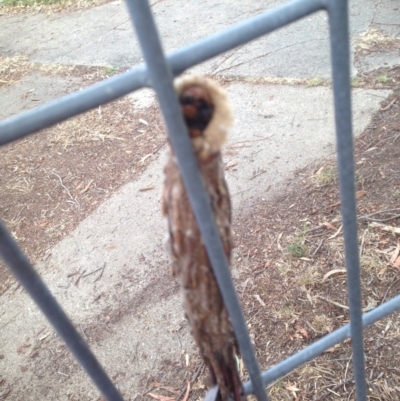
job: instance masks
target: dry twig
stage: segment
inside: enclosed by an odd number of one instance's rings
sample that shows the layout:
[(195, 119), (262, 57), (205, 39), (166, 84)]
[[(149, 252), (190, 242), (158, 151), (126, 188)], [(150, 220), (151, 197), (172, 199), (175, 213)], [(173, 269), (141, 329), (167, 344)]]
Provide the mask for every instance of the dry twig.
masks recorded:
[(106, 264), (105, 262), (104, 262), (100, 273), (98, 277), (93, 281), (96, 282), (102, 277)]
[[(344, 385), (354, 380), (353, 377), (351, 377), (347, 379), (334, 386), (329, 390), (334, 391), (338, 389), (343, 385)], [(313, 401), (320, 401), (324, 399), (329, 395), (332, 393), (329, 391), (327, 391), (317, 398), (314, 398)]]
[(370, 227), (374, 227), (379, 228), (383, 231), (390, 232), (390, 233), (400, 235), (400, 228), (398, 227), (396, 227), (390, 226), (375, 222), (371, 222), (369, 225)]
[(61, 185), (67, 192), (67, 193), (73, 204), (76, 204), (79, 208), (80, 206), (80, 205), (77, 199), (72, 196), (68, 188), (64, 185), (62, 180), (60, 176), (57, 174), (53, 172), (50, 173), (55, 176), (59, 179)]
[(397, 101), (397, 98), (394, 98), (386, 107), (379, 109), (382, 111), (386, 111), (392, 107)]

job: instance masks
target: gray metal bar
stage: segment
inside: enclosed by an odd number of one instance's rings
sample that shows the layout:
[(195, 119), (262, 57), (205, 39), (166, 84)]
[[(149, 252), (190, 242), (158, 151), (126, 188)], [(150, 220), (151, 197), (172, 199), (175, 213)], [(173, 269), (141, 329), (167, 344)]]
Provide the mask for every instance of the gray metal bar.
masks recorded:
[(96, 358), (80, 336), (45, 284), (21, 251), (16, 243), (8, 233), (4, 226), (0, 221), (0, 255), (7, 264), (12, 272), (32, 298), (55, 329), (105, 398), (109, 401), (123, 401), (122, 397), (99, 363)]
[(16, 116), (0, 121), (0, 146), (6, 144), (23, 137), (90, 110), (101, 105), (109, 102), (140, 88), (146, 84), (147, 73), (144, 66), (140, 66), (126, 73), (110, 78), (80, 91), (75, 92), (32, 110), (21, 113)]
[(356, 387), (356, 401), (366, 401), (365, 363), (364, 358), (362, 320), (362, 300), (357, 231), (354, 167), (351, 96), (350, 83), (350, 54), (349, 43), (348, 10), (347, 0), (328, 0), (327, 7), (329, 18), (333, 85), (338, 162), (341, 208), (345, 250), (345, 257), (347, 272), (347, 283), (350, 313), (350, 321), (353, 356), (353, 365)]
[[(343, 341), (347, 338), (351, 337), (350, 330), (350, 324), (346, 325), (315, 342), (306, 348), (291, 356), (276, 365), (262, 374), (263, 381), (266, 385), (294, 370), (296, 368), (318, 356), (331, 347)], [(362, 318), (362, 324), (364, 328), (373, 324), (377, 321), (400, 309), (400, 295), (399, 295), (367, 313)], [(251, 382), (249, 381), (244, 384), (245, 394), (251, 394), (253, 390)]]
[(175, 75), (179, 74), (193, 66), (234, 48), (280, 28), (319, 10), (325, 9), (325, 0), (293, 0), (270, 10), (262, 13), (200, 41), (196, 42), (191, 45), (180, 50), (173, 54), (173, 58), (167, 57), (170, 66)]
[[(147, 71), (145, 66), (139, 66), (126, 73), (109, 79), (78, 92), (66, 96), (33, 110), (25, 112), (0, 122), (0, 146), (77, 115), (116, 99), (142, 87), (149, 85)], [(225, 30), (190, 45), (167, 56), (168, 63), (174, 74), (178, 75), (187, 69), (193, 66), (275, 30), (283, 26), (293, 22), (309, 14), (324, 8), (324, 0), (295, 0), (249, 19)]]
[(172, 83), (172, 73), (163, 55), (163, 51), (158, 34), (148, 2), (144, 0), (127, 0), (128, 9), (130, 13), (148, 69), (168, 130), (170, 141), (178, 161), (184, 184), (186, 189), (208, 253), (222, 295), (235, 331), (236, 337), (249, 373), (254, 389), (254, 393), (259, 401), (268, 401), (257, 360), (253, 349), (241, 307), (234, 286), (218, 230), (215, 223), (209, 199), (204, 187), (183, 118)]

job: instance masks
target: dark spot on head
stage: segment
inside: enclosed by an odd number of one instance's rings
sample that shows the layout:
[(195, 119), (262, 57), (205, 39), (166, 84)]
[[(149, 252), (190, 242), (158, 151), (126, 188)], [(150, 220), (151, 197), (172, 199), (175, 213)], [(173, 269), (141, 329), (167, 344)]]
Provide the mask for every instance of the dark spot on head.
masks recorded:
[(185, 120), (189, 130), (196, 130), (204, 131), (212, 117), (214, 109), (210, 95), (206, 89), (197, 85), (194, 85), (184, 88), (179, 99)]

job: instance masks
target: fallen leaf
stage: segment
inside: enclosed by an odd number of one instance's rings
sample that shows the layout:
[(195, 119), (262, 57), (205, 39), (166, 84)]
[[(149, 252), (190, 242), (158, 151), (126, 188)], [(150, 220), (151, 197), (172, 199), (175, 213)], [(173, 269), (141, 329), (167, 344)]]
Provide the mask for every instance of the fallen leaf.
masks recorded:
[(90, 187), (94, 180), (92, 180), (94, 179), (90, 180), (88, 184), (86, 186), (81, 192), (80, 190), (80, 194), (82, 194), (86, 192)]
[(368, 149), (363, 153), (365, 153), (370, 152), (379, 148), (375, 147), (372, 147)]
[(177, 389), (172, 387), (166, 386), (161, 385), (161, 383), (157, 383), (157, 388), (166, 390), (167, 391), (173, 394), (179, 395), (177, 394), (179, 393)]
[(139, 119), (139, 123), (140, 122), (143, 124), (148, 126), (149, 124), (146, 120), (142, 119)]
[(311, 296), (309, 292), (307, 292), (307, 296), (306, 294), (308, 301), (309, 299), (310, 304), (313, 305), (313, 301)]
[(300, 391), (300, 389), (294, 386), (287, 386), (286, 389), (290, 391), (295, 392)]
[(335, 274), (342, 273), (346, 273), (346, 269), (334, 269), (325, 274), (322, 280), (322, 282), (324, 282), (331, 276)]
[(385, 267), (381, 269), (378, 273), (378, 275), (384, 275), (382, 274), (386, 273), (387, 269), (387, 266), (385, 266)]
[(339, 348), (340, 345), (338, 344), (324, 351), (324, 353), (328, 352), (330, 353), (335, 352), (337, 348)]
[(396, 250), (396, 249), (397, 248), (392, 246), (388, 248), (383, 250), (378, 249), (374, 250), (378, 253), (384, 254), (389, 256), (390, 255)]
[(299, 329), (298, 327), (298, 331), (304, 338), (308, 339), (309, 336), (308, 333), (304, 328), (300, 327)]
[(400, 255), (396, 260), (394, 264), (394, 265), (396, 268), (400, 268)]
[(315, 174), (315, 176), (316, 176), (320, 175), (325, 168), (324, 166), (321, 166), (317, 171)]
[(343, 225), (341, 225), (338, 230), (337, 230), (335, 234), (334, 234), (330, 237), (327, 239), (332, 239), (336, 237), (342, 230)]
[(148, 395), (155, 399), (159, 400), (160, 401), (173, 401), (176, 399), (173, 397), (169, 397), (156, 394), (150, 393), (148, 393)]
[(395, 262), (399, 255), (400, 249), (400, 243), (398, 242), (397, 246), (394, 251), (392, 255), (391, 256), (390, 261), (391, 263), (395, 263)]
[(383, 334), (387, 334), (386, 333), (390, 328), (392, 324), (392, 321), (389, 321), (386, 326), (384, 330), (383, 329)]
[(400, 234), (400, 228), (386, 225), (376, 222), (371, 222), (369, 225), (369, 227), (375, 227), (387, 232), (391, 232), (393, 235)]
[(363, 312), (366, 312), (371, 310), (375, 308), (378, 304), (376, 300), (369, 296), (367, 298), (367, 306), (363, 308), (362, 309)]
[(140, 188), (139, 191), (143, 192), (146, 191), (151, 190), (155, 188), (153, 185), (148, 185), (148, 186)]
[[(361, 198), (365, 195), (366, 195), (367, 191), (358, 191), (355, 193), (355, 197), (357, 200)], [(329, 208), (333, 208), (334, 207), (339, 206), (341, 205), (341, 201), (339, 201), (329, 206)]]
[(264, 301), (262, 300), (260, 296), (256, 294), (255, 296), (254, 294), (254, 296), (260, 304), (264, 307), (266, 307), (266, 305)]
[(337, 202), (333, 204), (330, 205), (329, 208), (334, 208), (332, 207), (340, 206), (341, 202), (339, 202), (341, 201)]
[(150, 153), (146, 155), (140, 160), (140, 163), (144, 163), (147, 159), (153, 155), (154, 154)]
[(367, 191), (364, 191), (360, 190), (362, 191), (357, 191), (355, 194), (355, 196), (357, 200), (361, 198), (366, 195)]
[(187, 380), (187, 388), (184, 396), (182, 400), (183, 401), (187, 401), (189, 396), (190, 390), (190, 382), (191, 381)]
[(337, 229), (337, 227), (332, 224), (328, 222), (324, 222), (323, 224), (322, 222), (322, 225), (327, 227), (328, 228), (336, 231)]
[(225, 165), (225, 170), (227, 170), (231, 168), (232, 167), (236, 166), (238, 163), (238, 161), (236, 160), (232, 160)]

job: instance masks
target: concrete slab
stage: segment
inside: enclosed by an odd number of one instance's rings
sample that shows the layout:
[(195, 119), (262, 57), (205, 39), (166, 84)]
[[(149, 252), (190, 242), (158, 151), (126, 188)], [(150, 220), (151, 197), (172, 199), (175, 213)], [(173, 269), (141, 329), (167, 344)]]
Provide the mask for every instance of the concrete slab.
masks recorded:
[(359, 65), (359, 70), (365, 72), (369, 72), (377, 69), (381, 67), (391, 68), (400, 64), (400, 49), (396, 50), (381, 52), (375, 52), (364, 56), (360, 58), (360, 61), (356, 64)]
[[(238, 83), (230, 86), (228, 91), (235, 111), (235, 128), (230, 138), (227, 150), (229, 154), (227, 161), (234, 160), (239, 163), (227, 173), (235, 206), (239, 207), (241, 202), (249, 203), (252, 198), (257, 199), (269, 188), (273, 194), (282, 188), (283, 180), (290, 176), (295, 169), (307, 165), (312, 161), (335, 153), (335, 140), (332, 89), (324, 87), (308, 88), (292, 86), (267, 86)], [(355, 89), (352, 94), (353, 100), (353, 125), (355, 135), (360, 134), (369, 122), (371, 114), (376, 110), (380, 100), (375, 95), (387, 96), (388, 91), (375, 91), (360, 89)], [(252, 180), (253, 175), (263, 171), (266, 172)]]
[[(49, 63), (125, 66), (134, 66), (143, 62), (132, 27), (123, 3), (116, 1), (93, 9), (77, 11), (69, 14), (29, 14), (13, 16), (2, 16), (2, 29), (0, 33), (0, 53), (7, 54), (23, 53), (35, 61)], [(324, 12), (319, 12), (243, 47), (216, 58), (196, 69), (204, 73), (218, 73), (237, 76), (270, 76), (304, 78), (320, 77), (330, 78), (330, 61), (327, 16)], [(284, 3), (283, 0), (269, 1), (261, 6), (258, 1), (213, 3), (179, 0), (166, 0), (162, 2), (154, 2), (153, 11), (167, 52), (180, 48), (194, 41), (208, 36), (263, 11)], [(351, 29), (352, 41), (372, 24), (378, 24), (380, 29), (393, 35), (399, 35), (398, 19), (399, 11), (392, 1), (377, 2), (373, 0), (365, 0), (361, 9), (358, 2), (353, 1), (350, 5)], [(36, 27), (40, 25), (40, 35)], [(191, 19), (194, 14), (197, 20)]]
[[(195, 351), (184, 320), (177, 286), (168, 274), (168, 264), (163, 245), (165, 226), (161, 216), (160, 196), (163, 178), (164, 152), (149, 167), (139, 179), (123, 187), (77, 227), (71, 234), (52, 249), (38, 269), (43, 278), (83, 336), (89, 336), (95, 352), (103, 363), (108, 366), (120, 388), (131, 397), (141, 389), (138, 379), (151, 370), (162, 372), (167, 361), (177, 361), (195, 356)], [(247, 210), (257, 198), (269, 196), (281, 189), (283, 182), (296, 167), (301, 167), (313, 160), (333, 153), (334, 133), (331, 94), (331, 89), (322, 87), (312, 88), (284, 86), (267, 86), (244, 83), (233, 83), (227, 89), (235, 112), (236, 123), (225, 152), (225, 162), (236, 160), (239, 164), (227, 172), (227, 178), (233, 198), (234, 217), (240, 216), (241, 210)], [(15, 359), (16, 347), (34, 339), (40, 344), (36, 334), (42, 330), (42, 337), (51, 332), (49, 325), (24, 292), (10, 291), (3, 296), (2, 303), (10, 311), (20, 312), (1, 334), (2, 353), (5, 357), (0, 360), (0, 369), (9, 380), (19, 377), (20, 383), (13, 394), (18, 397), (23, 386), (31, 386), (32, 399), (40, 399), (44, 390), (39, 377), (31, 373), (21, 377), (18, 366), (8, 362)], [(46, 387), (49, 398), (77, 391), (84, 392), (88, 399), (93, 399), (96, 390), (66, 352), (52, 354), (44, 349), (60, 350), (61, 344), (54, 334), (50, 334), (40, 356), (32, 361), (34, 367), (29, 372), (45, 371), (44, 365), (57, 367), (51, 380), (55, 385)], [(371, 113), (377, 109), (381, 96), (386, 96), (389, 91), (369, 91), (358, 89), (353, 91), (355, 133), (359, 134), (369, 123)], [(95, 275), (81, 278), (79, 285), (72, 284), (68, 274), (80, 270), (93, 271), (105, 265), (102, 279), (97, 281)], [(252, 175), (261, 169), (267, 172), (252, 180)], [(139, 189), (150, 185), (156, 188), (142, 193)], [(20, 355), (20, 364), (25, 365), (27, 356)], [(142, 107), (151, 104), (151, 95), (147, 92), (147, 102)], [(233, 274), (241, 267), (233, 265)], [(140, 356), (135, 359), (137, 348)]]
[[(132, 399), (142, 388), (137, 380), (151, 369), (160, 372), (167, 360), (180, 361), (194, 351), (185, 325), (176, 286), (168, 275), (166, 257), (162, 246), (164, 227), (160, 212), (160, 197), (164, 159), (164, 153), (154, 161), (140, 178), (124, 187), (102, 205), (73, 232), (53, 249), (38, 269), (84, 337), (88, 337), (96, 353), (122, 391)], [(260, 85), (238, 82), (227, 87), (237, 122), (225, 151), (225, 162), (237, 160), (237, 165), (226, 173), (233, 198), (234, 216), (246, 211), (257, 198), (270, 196), (281, 189), (284, 181), (295, 169), (334, 153), (334, 135), (331, 92), (327, 87), (308, 88), (304, 87)], [(143, 62), (124, 4), (117, 1), (96, 8), (69, 13), (47, 15), (42, 13), (1, 16), (0, 55), (20, 53), (37, 62), (92, 65), (133, 66)], [(92, 401), (98, 393), (55, 336), (37, 309), (22, 290), (15, 288), (1, 298), (1, 320), (7, 322), (7, 330), (1, 330), (1, 348), (0, 371), (14, 385), (12, 399), (71, 399), (71, 395), (79, 393)], [(204, 73), (243, 77), (260, 76), (295, 78), (330, 78), (330, 65), (326, 15), (321, 12), (250, 44), (220, 56), (194, 69)], [(153, 10), (167, 51), (175, 50), (276, 5), (283, 4), (283, 0), (272, 0), (262, 3), (254, 0), (243, 2), (200, 2), (192, 0), (153, 1)], [(392, 36), (399, 35), (397, 2), (393, 1), (365, 0), (362, 5), (355, 1), (350, 2), (351, 36), (353, 41), (373, 24)], [(357, 135), (367, 126), (371, 115), (388, 92), (358, 89), (353, 91), (354, 130)], [(3, 117), (17, 112), (19, 100), (32, 83), (29, 78), (23, 83), (3, 89), (7, 105), (2, 112)], [(49, 77), (42, 81), (40, 99), (48, 100), (75, 86), (78, 82), (61, 83), (56, 92), (56, 83)], [(92, 275), (81, 279), (79, 286), (68, 285), (67, 274), (83, 266), (89, 272), (105, 265), (103, 279), (96, 281)], [(148, 90), (130, 95), (134, 107), (142, 110), (154, 103), (154, 96)], [(29, 342), (33, 348), (38, 345), (38, 358), (32, 358), (26, 351), (17, 352), (18, 347)], [(144, 193), (138, 190), (150, 184), (156, 188)], [(29, 98), (19, 106), (30, 107), (33, 99)], [(32, 364), (34, 368), (24, 372), (27, 364)], [(252, 179), (253, 175), (263, 171), (267, 172)], [(361, 67), (370, 61), (361, 59)], [(52, 371), (52, 378), (42, 379)]]
[(0, 95), (2, 107), (0, 107), (0, 119), (6, 118), (27, 110), (38, 107), (48, 102), (71, 93), (80, 88), (82, 82), (80, 78), (70, 77), (48, 76), (38, 73), (26, 75), (19, 81), (14, 84), (0, 87)]

